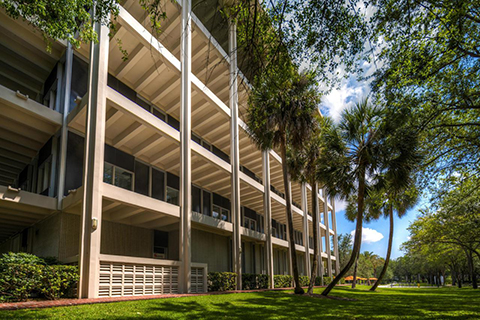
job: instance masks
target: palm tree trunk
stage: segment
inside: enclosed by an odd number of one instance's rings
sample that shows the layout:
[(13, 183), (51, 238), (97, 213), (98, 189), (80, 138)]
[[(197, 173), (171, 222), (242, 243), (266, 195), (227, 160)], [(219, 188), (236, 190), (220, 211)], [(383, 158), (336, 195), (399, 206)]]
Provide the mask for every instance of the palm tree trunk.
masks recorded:
[(356, 225), (354, 241), (354, 245), (352, 251), (351, 257), (345, 266), (340, 272), (332, 281), (322, 293), (322, 295), (327, 296), (330, 292), (336, 285), (346, 274), (350, 269), (355, 262), (356, 258), (360, 251), (362, 236), (363, 219), (364, 207), (365, 185), (365, 168), (361, 167), (359, 171), (359, 178), (357, 206), (358, 210), (357, 209)]
[(313, 243), (314, 250), (313, 261), (311, 270), (311, 274), (309, 286), (307, 291), (308, 295), (313, 293), (313, 287), (314, 287), (317, 274), (318, 265), (318, 261), (319, 251), (317, 238), (318, 238), (317, 230), (316, 226), (318, 225), (318, 218), (316, 213), (317, 211), (317, 198), (318, 194), (317, 185), (315, 181), (311, 181), (312, 193), (312, 209), (313, 231)]
[(389, 237), (387, 250), (387, 254), (385, 260), (384, 266), (377, 280), (374, 284), (370, 290), (371, 291), (375, 291), (379, 284), (380, 284), (386, 273), (391, 255), (393, 239), (394, 227), (393, 205), (391, 204), (390, 203), (389, 212), (390, 224)]
[(291, 191), (290, 184), (290, 176), (288, 168), (286, 153), (286, 138), (285, 133), (282, 138), (281, 151), (283, 175), (285, 195), (286, 205), (286, 213), (288, 226), (289, 240), (289, 245), (293, 275), (295, 286), (295, 294), (303, 294), (304, 292), (300, 284), (299, 277), (294, 236), (294, 231), (292, 211)]
[(353, 279), (351, 288), (353, 289), (356, 288), (357, 276), (358, 263), (359, 255), (357, 255), (355, 262), (353, 274)]

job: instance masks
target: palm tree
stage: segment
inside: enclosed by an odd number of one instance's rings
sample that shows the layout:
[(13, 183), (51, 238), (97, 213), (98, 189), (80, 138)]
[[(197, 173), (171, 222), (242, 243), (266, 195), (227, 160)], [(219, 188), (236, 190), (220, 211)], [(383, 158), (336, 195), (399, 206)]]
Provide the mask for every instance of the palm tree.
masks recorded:
[(356, 225), (352, 255), (345, 266), (321, 294), (326, 296), (351, 268), (360, 250), (365, 206), (365, 196), (372, 180), (381, 166), (384, 155), (383, 144), (388, 133), (382, 124), (383, 120), (384, 109), (371, 105), (366, 98), (351, 108), (344, 111), (339, 125), (326, 126), (322, 127), (322, 137), (321, 152), (318, 161), (317, 180), (326, 186), (330, 195), (337, 195), (345, 199), (351, 194), (356, 193), (357, 198)]
[(418, 134), (415, 128), (408, 125), (408, 114), (393, 111), (389, 116), (390, 122), (393, 126), (397, 126), (394, 133), (387, 142), (389, 159), (387, 160), (388, 165), (381, 169), (382, 174), (378, 175), (377, 190), (372, 193), (377, 193), (376, 199), (383, 199), (383, 201), (378, 201), (376, 206), (374, 205), (370, 206), (373, 215), (379, 215), (382, 210), (385, 217), (389, 217), (389, 238), (388, 242), (387, 253), (382, 271), (370, 291), (375, 291), (385, 275), (390, 260), (392, 247), (394, 228), (394, 209), (400, 219), (407, 211), (416, 204), (418, 197), (418, 192), (416, 188), (414, 175), (422, 158), (418, 151)]
[(322, 124), (331, 121), (327, 118), (322, 118), (318, 115), (314, 129), (309, 139), (305, 140), (299, 149), (294, 149), (290, 150), (288, 159), (292, 177), (293, 180), (309, 183), (312, 189), (311, 195), (312, 199), (312, 210), (313, 232), (313, 248), (314, 252), (309, 285), (308, 287), (307, 294), (313, 294), (313, 289), (317, 275), (319, 250), (317, 241), (318, 237), (317, 229), (315, 226), (319, 223), (317, 215), (317, 207), (318, 185), (316, 180), (317, 162), (320, 151), (320, 128)]
[[(389, 218), (389, 237), (388, 241), (387, 252), (383, 268), (378, 278), (374, 284), (370, 289), (370, 291), (375, 291), (378, 286), (381, 282), (385, 275), (387, 270), (391, 255), (393, 239), (394, 229), (394, 209), (395, 209), (399, 218), (403, 217), (408, 209), (415, 205), (418, 197), (418, 193), (414, 186), (406, 190), (401, 191), (397, 192), (385, 201), (383, 205), (384, 212), (384, 216)], [(389, 197), (389, 192), (385, 196)]]
[(300, 294), (305, 293), (300, 286), (294, 237), (290, 180), (290, 173), (287, 161), (287, 147), (298, 149), (311, 134), (314, 126), (314, 115), (317, 111), (319, 101), (314, 74), (310, 73), (299, 74), (294, 66), (284, 63), (276, 70), (261, 78), (257, 78), (249, 98), (247, 113), (247, 123), (250, 136), (256, 145), (262, 150), (267, 150), (276, 148), (280, 149), (281, 156), (286, 205), (286, 212), (289, 236), (289, 246), (295, 286), (295, 293)]

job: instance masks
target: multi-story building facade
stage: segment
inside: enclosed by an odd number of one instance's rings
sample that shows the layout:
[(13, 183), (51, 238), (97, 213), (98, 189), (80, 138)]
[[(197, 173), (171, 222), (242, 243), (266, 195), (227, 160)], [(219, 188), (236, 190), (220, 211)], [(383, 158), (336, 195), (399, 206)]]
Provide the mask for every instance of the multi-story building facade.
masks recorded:
[[(193, 12), (190, 0), (179, 3), (165, 2), (166, 17), (160, 36), (152, 36), (148, 18), (137, 0), (126, 0), (120, 8), (115, 33), (110, 35), (107, 27), (96, 25), (100, 41), (91, 48), (86, 44), (77, 50), (63, 42), (54, 41), (50, 52), (46, 52), (43, 38), (25, 22), (11, 19), (2, 10), (0, 19), (0, 252), (23, 251), (43, 256), (53, 256), (65, 263), (79, 264), (81, 277), (79, 288), (81, 297), (113, 296), (206, 291), (207, 272), (216, 271), (270, 275), (290, 273), (281, 159), (274, 150), (262, 152), (255, 147), (248, 136), (243, 118), (247, 102), (248, 86), (237, 66), (235, 25), (219, 26), (216, 6), (198, 5)], [(300, 274), (309, 275), (313, 253), (313, 241), (318, 241), (321, 253), (318, 274), (331, 276), (339, 271), (334, 202), (321, 189), (317, 197), (319, 212), (312, 212), (311, 186), (292, 181), (294, 231)], [(313, 225), (312, 214), (319, 215), (319, 225)], [(313, 228), (317, 229), (320, 238), (312, 239)]]

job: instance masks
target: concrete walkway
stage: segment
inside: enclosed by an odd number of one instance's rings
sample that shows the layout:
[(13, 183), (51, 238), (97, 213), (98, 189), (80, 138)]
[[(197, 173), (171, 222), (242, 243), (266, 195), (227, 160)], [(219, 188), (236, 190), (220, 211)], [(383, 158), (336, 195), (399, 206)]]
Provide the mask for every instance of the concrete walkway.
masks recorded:
[[(254, 290), (228, 291), (218, 292), (213, 292), (193, 294), (194, 293), (186, 294), (175, 294), (131, 296), (98, 298), (90, 299), (70, 299), (48, 300), (35, 300), (22, 302), (0, 303), (0, 311), (5, 310), (31, 309), (42, 308), (82, 305), (87, 304), (108, 303), (126, 301), (128, 301), (158, 299), (175, 298), (184, 297), (201, 296), (225, 294), (262, 292), (271, 291), (281, 291), (292, 290), (295, 288), (291, 288), (262, 289)], [(315, 286), (315, 288), (320, 288), (320, 286)], [(305, 289), (309, 287), (304, 287)]]

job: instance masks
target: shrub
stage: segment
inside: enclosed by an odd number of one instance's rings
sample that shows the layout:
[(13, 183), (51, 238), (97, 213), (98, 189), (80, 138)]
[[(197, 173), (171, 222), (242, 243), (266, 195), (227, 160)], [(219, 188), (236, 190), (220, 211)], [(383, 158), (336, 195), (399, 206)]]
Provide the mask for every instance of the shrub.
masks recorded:
[(41, 280), (41, 292), (46, 298), (51, 300), (56, 299), (62, 297), (74, 297), (76, 285), (79, 279), (78, 269), (76, 266), (58, 265), (44, 267), (43, 272), (43, 276)]
[(0, 292), (3, 300), (11, 300), (20, 301), (25, 300), (34, 292), (40, 288), (44, 265), (8, 263), (0, 265)]
[(242, 289), (245, 290), (260, 289), (264, 289), (268, 288), (268, 275), (260, 274), (259, 275), (255, 274), (242, 274)]
[(299, 276), (300, 285), (303, 287), (305, 287), (309, 285), (310, 278), (307, 276)]
[(236, 285), (237, 277), (236, 273), (228, 272), (208, 272), (208, 291), (212, 292), (213, 291), (228, 291), (236, 289)]
[(33, 294), (39, 294), (48, 299), (55, 299), (64, 296), (74, 297), (75, 293), (75, 288), (79, 278), (78, 272), (78, 268), (75, 266), (53, 265), (55, 266), (46, 265), (44, 260), (33, 255), (24, 253), (6, 253), (0, 259), (0, 300), (12, 300), (19, 301), (28, 299)]
[(332, 278), (327, 276), (324, 276), (324, 285), (327, 286), (332, 282)]
[(315, 286), (320, 286), (321, 284), (321, 277), (319, 276), (318, 275), (315, 279)]
[(22, 252), (18, 253), (8, 252), (10, 253), (4, 253), (0, 259), (0, 268), (5, 265), (10, 264), (18, 264), (39, 265), (45, 265), (45, 260), (34, 255)]
[(274, 284), (275, 288), (283, 288), (292, 287), (292, 283), (293, 277), (290, 275), (274, 275)]

